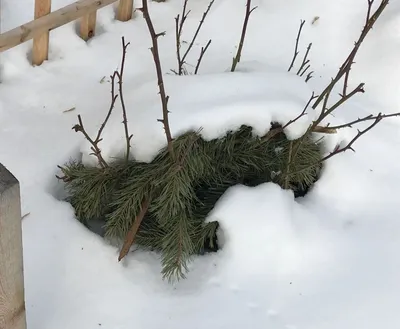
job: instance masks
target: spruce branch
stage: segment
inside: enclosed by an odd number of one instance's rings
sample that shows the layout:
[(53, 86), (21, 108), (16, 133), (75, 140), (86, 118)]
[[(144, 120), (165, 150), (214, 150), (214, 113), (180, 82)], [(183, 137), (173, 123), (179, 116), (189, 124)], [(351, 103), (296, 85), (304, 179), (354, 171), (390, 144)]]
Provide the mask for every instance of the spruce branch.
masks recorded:
[(195, 75), (197, 74), (202, 60), (205, 53), (210, 45), (212, 41), (211, 38), (207, 43), (205, 47), (202, 47), (200, 53), (195, 69), (194, 73)]
[(126, 235), (124, 243), (120, 251), (119, 258), (118, 256), (118, 261), (121, 261), (128, 253), (130, 249), (130, 248), (133, 244), (142, 221), (146, 214), (148, 210), (149, 204), (149, 199), (145, 199), (142, 203), (140, 212), (137, 216), (132, 224), (131, 228)]
[(124, 99), (123, 94), (123, 75), (125, 66), (125, 62), (127, 49), (130, 44), (125, 42), (125, 38), (123, 36), (122, 39), (122, 56), (120, 69), (119, 71), (115, 71), (114, 73), (118, 78), (119, 92), (121, 105), (122, 109), (124, 129), (126, 142), (126, 152), (125, 159), (127, 163), (129, 161), (130, 153), (130, 142), (133, 136), (134, 135), (129, 135), (127, 116), (126, 108)]
[(169, 121), (169, 117), (168, 102), (169, 98), (166, 94), (163, 78), (162, 70), (159, 51), (158, 44), (158, 37), (165, 35), (165, 32), (156, 34), (149, 12), (148, 7), (148, 0), (143, 0), (142, 8), (138, 8), (139, 11), (141, 11), (148, 27), (149, 32), (152, 40), (152, 45), (151, 50), (156, 69), (159, 90), (159, 94), (161, 99), (162, 107), (163, 117), (164, 118), (157, 120), (163, 124), (166, 136), (168, 150), (171, 156), (174, 158), (174, 152), (172, 142), (173, 140), (170, 128)]
[(345, 76), (343, 90), (341, 95), (346, 96), (347, 92), (347, 85), (350, 72), (353, 63), (358, 51), (366, 37), (370, 31), (373, 27), (376, 21), (380, 16), (388, 4), (390, 0), (382, 0), (379, 6), (371, 16), (372, 6), (375, 0), (368, 0), (368, 6), (365, 24), (359, 37), (357, 41), (356, 41), (352, 50), (339, 69), (337, 75), (333, 78), (331, 82), (323, 91), (317, 99), (313, 105), (313, 109), (316, 109), (321, 102), (326, 98), (328, 98), (333, 89), (343, 76)]
[(298, 48), (300, 38), (303, 27), (305, 23), (305, 20), (301, 20), (300, 25), (297, 36), (295, 46), (294, 54), (292, 60), (288, 69), (288, 72), (290, 72), (293, 67), (297, 57), (299, 53)]
[(240, 62), (241, 58), (242, 50), (244, 45), (247, 28), (250, 16), (252, 12), (256, 9), (257, 9), (257, 6), (251, 8), (251, 0), (247, 0), (245, 16), (243, 23), (241, 35), (236, 55), (233, 59), (231, 68), (231, 72), (235, 72), (237, 64)]
[(212, 0), (209, 4), (206, 10), (203, 14), (201, 19), (190, 43), (183, 55), (181, 55), (181, 42), (182, 32), (184, 24), (190, 12), (190, 9), (187, 13), (186, 10), (188, 0), (185, 0), (183, 5), (182, 16), (178, 15), (175, 19), (176, 48), (177, 57), (178, 65), (178, 70), (174, 72), (178, 75), (182, 75), (185, 73), (184, 66), (185, 62), (186, 64), (186, 59), (192, 48), (202, 27), (207, 16), (211, 8), (215, 1), (216, 0)]

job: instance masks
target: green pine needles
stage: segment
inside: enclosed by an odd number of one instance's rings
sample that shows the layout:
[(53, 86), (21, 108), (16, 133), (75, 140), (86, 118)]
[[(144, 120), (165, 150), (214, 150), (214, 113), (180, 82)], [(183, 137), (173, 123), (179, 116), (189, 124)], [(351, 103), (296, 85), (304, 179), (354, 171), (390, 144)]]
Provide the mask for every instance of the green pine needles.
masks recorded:
[(238, 130), (227, 133), (225, 137), (205, 142), (198, 132), (188, 132), (173, 140), (174, 160), (170, 155), (166, 146), (151, 163), (132, 161), (117, 161), (104, 168), (94, 167), (87, 167), (80, 163), (70, 162), (61, 168), (69, 195), (69, 201), (75, 209), (78, 220), (84, 223), (94, 218), (104, 219), (106, 237), (124, 241), (143, 207), (143, 200), (148, 200), (147, 212), (140, 224), (135, 239), (136, 244), (140, 247), (160, 252), (163, 266), (162, 275), (169, 280), (183, 278), (188, 270), (187, 265), (193, 255), (204, 253), (205, 244), (214, 242), (218, 222), (205, 223), (205, 219), (220, 198), (229, 187), (239, 184), (254, 186), (266, 182), (274, 182), (282, 186), (286, 185), (297, 194), (301, 194), (314, 183), (319, 175), (321, 155), (320, 147), (312, 138), (307, 136), (299, 143), (288, 140), (283, 132), (270, 136), (259, 137), (253, 134), (251, 127), (243, 126)]

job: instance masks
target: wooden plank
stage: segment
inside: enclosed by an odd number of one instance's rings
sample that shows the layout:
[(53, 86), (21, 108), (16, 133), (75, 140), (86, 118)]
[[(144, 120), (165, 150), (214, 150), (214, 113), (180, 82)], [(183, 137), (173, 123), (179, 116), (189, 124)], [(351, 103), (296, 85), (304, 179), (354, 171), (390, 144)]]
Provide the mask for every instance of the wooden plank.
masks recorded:
[[(49, 32), (48, 30), (34, 38), (33, 42), (32, 59), (32, 65), (42, 65), (43, 61), (48, 59), (49, 43)], [(51, 12), (51, 0), (35, 0), (35, 11), (34, 18), (37, 19), (46, 15)]]
[(133, 0), (120, 0), (119, 3), (116, 16), (117, 20), (122, 21), (127, 21), (131, 19), (132, 18), (133, 10)]
[(21, 214), (20, 189), (18, 180), (0, 163), (0, 329), (26, 329), (26, 322), (24, 294), (23, 259), (22, 241)]
[(47, 31), (54, 29), (91, 13), (101, 8), (118, 1), (119, 0), (80, 0), (75, 2), (38, 19), (22, 25), (0, 35), (0, 52), (2, 52), (16, 46), (42, 34)]
[(96, 11), (82, 17), (80, 23), (80, 37), (86, 41), (93, 37), (95, 35), (96, 21), (97, 12)]

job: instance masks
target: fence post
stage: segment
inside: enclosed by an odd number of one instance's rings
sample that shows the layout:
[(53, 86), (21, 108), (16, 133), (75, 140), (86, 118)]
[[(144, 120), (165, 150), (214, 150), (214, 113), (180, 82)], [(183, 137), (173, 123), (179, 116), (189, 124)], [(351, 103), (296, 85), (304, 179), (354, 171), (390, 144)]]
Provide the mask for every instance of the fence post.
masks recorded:
[(116, 16), (117, 20), (122, 21), (127, 21), (131, 19), (132, 18), (133, 8), (133, 0), (120, 0), (119, 3)]
[(80, 37), (86, 41), (93, 37), (95, 35), (96, 21), (97, 12), (96, 11), (82, 17), (80, 23)]
[[(49, 43), (49, 31), (46, 32), (37, 37), (33, 38), (32, 62), (33, 65), (42, 65), (43, 61), (48, 59)], [(51, 12), (51, 0), (35, 0), (35, 11), (34, 18), (36, 19), (46, 15)]]
[(21, 214), (20, 189), (18, 180), (0, 163), (0, 329), (26, 329), (26, 323), (24, 293), (23, 260), (22, 243)]

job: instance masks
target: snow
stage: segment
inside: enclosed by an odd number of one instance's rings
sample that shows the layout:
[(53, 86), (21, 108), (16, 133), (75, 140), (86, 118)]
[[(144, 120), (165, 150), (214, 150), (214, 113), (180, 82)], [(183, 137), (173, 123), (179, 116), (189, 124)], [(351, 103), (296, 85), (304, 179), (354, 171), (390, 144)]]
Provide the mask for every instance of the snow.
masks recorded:
[[(394, 118), (383, 121), (355, 144), (356, 153), (347, 152), (329, 160), (319, 181), (306, 197), (295, 200), (292, 193), (272, 184), (264, 184), (254, 188), (235, 186), (228, 190), (208, 219), (221, 222), (223, 247), (220, 252), (194, 259), (187, 280), (171, 285), (161, 279), (159, 257), (154, 253), (134, 252), (121, 263), (117, 262), (118, 250), (84, 228), (75, 220), (71, 206), (61, 201), (62, 187), (55, 178), (58, 166), (88, 149), (81, 135), (70, 130), (80, 113), (89, 132), (95, 132), (107, 112), (110, 99), (109, 83), (99, 83), (119, 65), (121, 35), (129, 42), (124, 84), (130, 131), (133, 135), (133, 156), (148, 162), (165, 143), (162, 126), (156, 120), (161, 114), (147, 28), (139, 13), (128, 23), (114, 22), (112, 6), (98, 11), (98, 35), (87, 44), (76, 36), (74, 22), (51, 32), (49, 60), (39, 67), (29, 66), (30, 42), (1, 54), (2, 82), (0, 86), (0, 161), (20, 180), (22, 200), (23, 228), (26, 304), (29, 329), (160, 328), (202, 328), (340, 329), (400, 327), (397, 307), (400, 301), (400, 230), (398, 198), (400, 194), (399, 151), (399, 119)], [(170, 96), (171, 127), (174, 134), (202, 127), (205, 138), (214, 138), (241, 124), (251, 124), (260, 135), (267, 130), (272, 119), (284, 122), (301, 112), (312, 91), (319, 92), (341, 64), (362, 28), (366, 6), (365, 0), (252, 1), (257, 7), (252, 16), (239, 70), (233, 74), (227, 72), (236, 49), (246, 1), (216, 0), (188, 62), (195, 63), (200, 49), (209, 38), (213, 39), (198, 76), (176, 77), (167, 73), (176, 68), (174, 41), (174, 16), (181, 11), (181, 1), (171, 0), (166, 3), (149, 3), (156, 30), (168, 32), (160, 43), (167, 92)], [(400, 111), (400, 67), (398, 63), (400, 7), (398, 2), (392, 1), (361, 49), (352, 73), (350, 87), (366, 82), (366, 93), (355, 97), (328, 119), (334, 124), (373, 113)], [(313, 41), (310, 57), (316, 76), (307, 84), (293, 74), (287, 72), (300, 19), (307, 19), (300, 45), (302, 51)], [(33, 0), (2, 0), (2, 32), (33, 18)], [(118, 106), (105, 132), (101, 146), (108, 159), (121, 152), (122, 120)], [(208, 2), (188, 0), (192, 10), (183, 37), (190, 38)], [(300, 134), (315, 114), (309, 110), (308, 115), (289, 128), (292, 139)], [(355, 130), (347, 129), (330, 138), (328, 147), (354, 136)], [(53, 0), (53, 10), (69, 4), (71, 0)], [(320, 17), (314, 25), (310, 23), (316, 15)]]

